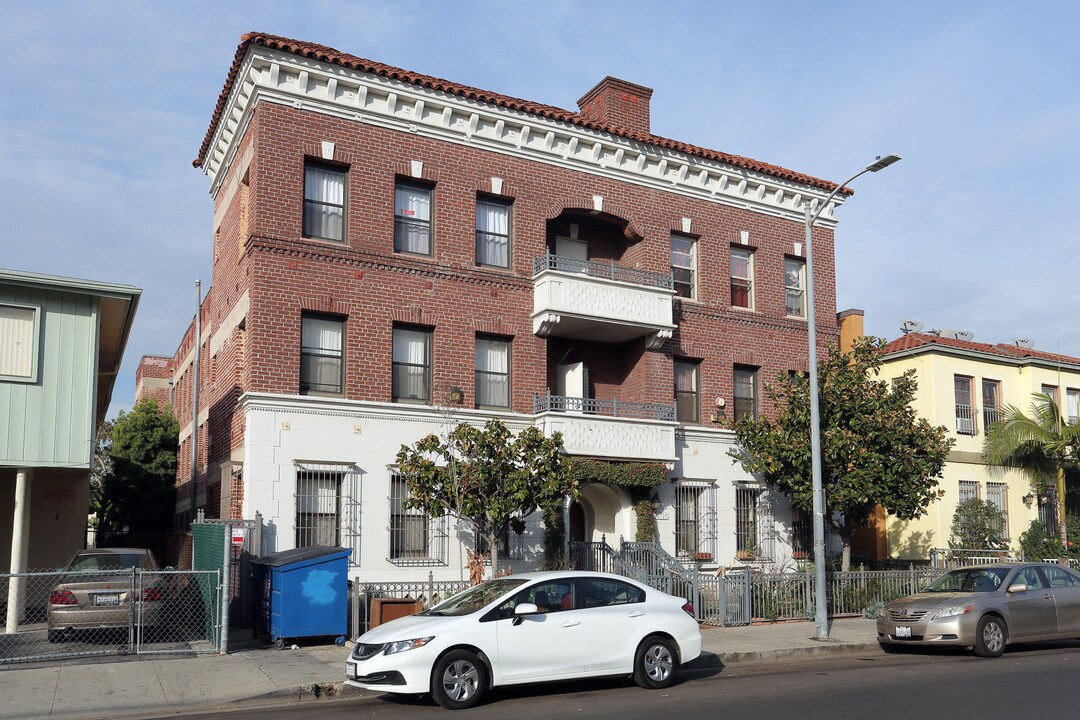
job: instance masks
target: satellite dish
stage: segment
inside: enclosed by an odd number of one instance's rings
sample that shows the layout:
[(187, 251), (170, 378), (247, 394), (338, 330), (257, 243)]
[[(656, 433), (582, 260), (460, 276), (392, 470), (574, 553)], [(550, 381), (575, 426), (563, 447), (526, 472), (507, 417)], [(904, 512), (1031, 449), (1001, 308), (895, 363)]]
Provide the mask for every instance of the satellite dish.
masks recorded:
[(936, 332), (939, 336), (951, 339), (964, 340), (971, 341), (974, 337), (974, 333), (970, 331), (947, 329), (943, 328)]
[(973, 331), (956, 331), (956, 339), (967, 341), (973, 341), (975, 336)]
[(1034, 341), (1032, 338), (1014, 338), (1013, 340), (1015, 344), (1019, 347), (1028, 349), (1033, 347)]
[(915, 320), (906, 320), (901, 323), (900, 328), (906, 334), (911, 332), (918, 333), (923, 329), (924, 325), (923, 323)]

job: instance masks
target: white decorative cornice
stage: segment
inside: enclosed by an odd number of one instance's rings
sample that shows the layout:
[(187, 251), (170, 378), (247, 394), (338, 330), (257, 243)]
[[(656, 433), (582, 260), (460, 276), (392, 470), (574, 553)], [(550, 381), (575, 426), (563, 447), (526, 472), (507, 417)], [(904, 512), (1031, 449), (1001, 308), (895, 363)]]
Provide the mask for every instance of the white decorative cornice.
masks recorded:
[[(211, 195), (217, 194), (257, 105), (264, 103), (276, 104), (457, 144), (470, 146), (729, 206), (743, 208), (803, 223), (805, 201), (810, 202), (812, 212), (828, 193), (814, 187), (649, 144), (355, 70), (253, 45), (238, 69), (236, 78), (201, 165), (211, 180)], [(818, 220), (827, 227), (836, 223), (832, 211), (844, 200), (837, 195)]]

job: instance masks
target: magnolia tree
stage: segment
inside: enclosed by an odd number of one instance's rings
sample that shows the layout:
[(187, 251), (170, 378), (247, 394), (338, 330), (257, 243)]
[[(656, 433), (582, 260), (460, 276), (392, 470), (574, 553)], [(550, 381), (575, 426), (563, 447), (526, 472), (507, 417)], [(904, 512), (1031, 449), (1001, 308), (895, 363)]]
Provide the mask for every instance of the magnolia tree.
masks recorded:
[(498, 536), (509, 529), (522, 533), (525, 518), (538, 510), (549, 512), (560, 506), (566, 497), (577, 498), (578, 484), (569, 475), (562, 451), (562, 437), (560, 432), (546, 438), (538, 428), (528, 427), (515, 436), (501, 421), (491, 420), (482, 429), (461, 422), (444, 438), (431, 433), (411, 446), (403, 445), (397, 455), (398, 470), (407, 481), (409, 496), (404, 503), (407, 508), (420, 510), (433, 517), (451, 516), (468, 523), (485, 539), (492, 555), (489, 573), (493, 575), (497, 569)]

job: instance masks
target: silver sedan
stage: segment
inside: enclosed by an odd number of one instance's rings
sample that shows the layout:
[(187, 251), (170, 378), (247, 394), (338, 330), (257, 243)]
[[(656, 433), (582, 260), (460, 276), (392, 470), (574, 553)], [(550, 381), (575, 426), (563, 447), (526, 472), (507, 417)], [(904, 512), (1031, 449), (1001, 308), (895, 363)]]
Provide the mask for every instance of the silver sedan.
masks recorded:
[(922, 592), (888, 603), (877, 621), (878, 642), (887, 653), (905, 646), (959, 646), (972, 648), (977, 656), (996, 657), (1011, 643), (1064, 639), (1080, 639), (1080, 573), (1065, 567), (1048, 563), (1022, 563), (986, 565), (953, 570), (940, 577)]

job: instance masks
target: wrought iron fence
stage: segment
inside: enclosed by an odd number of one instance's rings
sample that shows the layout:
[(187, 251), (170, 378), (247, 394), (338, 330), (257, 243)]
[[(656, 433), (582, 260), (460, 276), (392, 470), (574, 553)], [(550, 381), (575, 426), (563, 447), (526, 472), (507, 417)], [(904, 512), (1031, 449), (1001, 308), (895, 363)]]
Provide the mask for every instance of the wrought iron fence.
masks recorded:
[(592, 415), (666, 421), (675, 421), (675, 406), (671, 404), (651, 403), (640, 403), (621, 401), (616, 398), (609, 400), (563, 396), (548, 394), (534, 394), (534, 413), (552, 412), (573, 412)]
[(580, 260), (548, 253), (543, 256), (534, 258), (534, 276), (546, 269), (579, 274), (597, 278), (614, 280), (639, 285), (673, 290), (674, 284), (671, 274), (637, 269), (617, 265), (613, 260), (605, 262)]
[(53, 570), (0, 575), (0, 602), (6, 622), (0, 641), (0, 664), (47, 659), (107, 655), (219, 652), (221, 645), (221, 579), (220, 572), (128, 569), (80, 571)]

